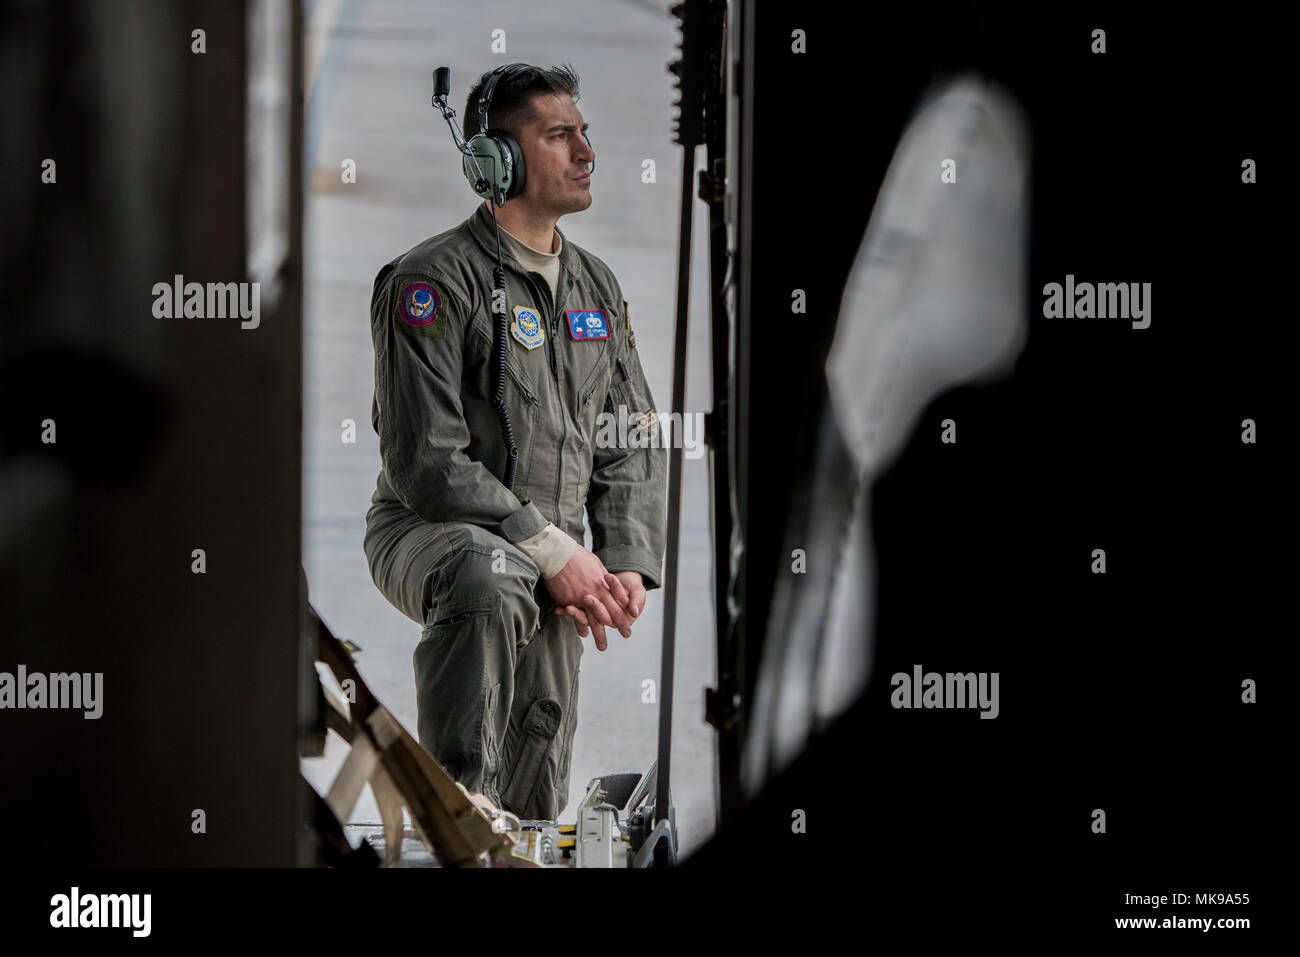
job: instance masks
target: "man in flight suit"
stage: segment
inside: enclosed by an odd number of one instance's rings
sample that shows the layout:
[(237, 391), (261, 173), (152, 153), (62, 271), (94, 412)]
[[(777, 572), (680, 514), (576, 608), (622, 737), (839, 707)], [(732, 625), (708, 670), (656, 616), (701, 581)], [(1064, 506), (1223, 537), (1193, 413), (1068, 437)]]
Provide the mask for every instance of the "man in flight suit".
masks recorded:
[[(500, 78), (490, 98), (490, 124), (515, 136), (524, 155), (525, 191), (496, 209), (509, 321), (505, 396), (518, 455), (514, 489), (504, 486), (507, 458), (493, 398), (491, 301), (498, 240), (489, 199), (461, 224), (422, 242), (381, 269), (374, 284), (370, 316), (376, 363), (372, 420), (380, 441), (382, 467), (367, 519), (364, 547), (373, 580), (389, 601), (424, 628), (414, 653), (419, 741), (455, 779), (525, 819), (555, 820), (566, 805), (583, 639), (591, 631), (598, 651), (606, 648), (605, 626), (625, 635), (645, 605), (647, 590), (659, 587), (665, 542), (666, 453), (657, 437), (658, 422), (619, 284), (604, 262), (568, 240), (555, 224), (559, 217), (591, 206), (589, 166), (595, 159), (578, 109), (578, 77), (569, 69), (526, 68)], [(479, 132), (477, 108), (486, 75), (470, 90), (464, 120), (466, 139)], [(584, 505), (592, 532), (593, 552), (582, 547)]]

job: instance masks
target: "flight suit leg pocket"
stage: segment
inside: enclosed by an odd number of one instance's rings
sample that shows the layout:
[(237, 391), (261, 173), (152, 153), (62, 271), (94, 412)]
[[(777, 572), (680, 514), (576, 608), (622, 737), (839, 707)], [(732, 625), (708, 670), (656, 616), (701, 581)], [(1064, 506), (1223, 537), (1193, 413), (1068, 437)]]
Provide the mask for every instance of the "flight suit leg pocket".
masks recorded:
[(452, 599), (437, 601), (427, 612), (421, 641), (433, 638), (448, 626), (463, 624), (475, 618), (492, 614), (497, 610), (496, 596), (493, 592), (484, 591), (473, 594), (460, 596)]
[(496, 738), (493, 690), (499, 699), (504, 692), (498, 687), (511, 672), (511, 662), (503, 659), (490, 637), (499, 629), (499, 614), (493, 594), (484, 593), (440, 603), (429, 611), (427, 623), (413, 653), (416, 693), (418, 736), (421, 744), (454, 778), (473, 791), (493, 787), (499, 765), (499, 748)]
[(521, 738), (515, 749), (517, 753), (509, 781), (501, 796), (503, 805), (526, 819), (554, 820), (557, 801), (552, 789), (539, 790), (547, 777), (547, 767), (555, 737), (560, 728), (563, 714), (560, 703), (550, 697), (541, 697), (532, 702), (524, 716), (519, 732)]

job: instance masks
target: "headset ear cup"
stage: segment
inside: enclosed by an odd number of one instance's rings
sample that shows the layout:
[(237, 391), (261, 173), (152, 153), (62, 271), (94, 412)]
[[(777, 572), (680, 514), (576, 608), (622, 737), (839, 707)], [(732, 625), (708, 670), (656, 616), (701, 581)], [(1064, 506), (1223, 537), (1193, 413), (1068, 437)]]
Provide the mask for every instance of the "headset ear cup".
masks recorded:
[[(462, 158), (462, 172), (474, 193), (483, 198), (489, 198), (491, 194), (491, 175), (495, 161), (495, 144), (480, 133), (470, 138), (465, 145), (468, 152)], [(480, 189), (480, 170), (485, 181)]]
[(508, 152), (512, 162), (512, 171), (509, 188), (506, 193), (506, 200), (515, 198), (523, 193), (526, 183), (526, 168), (523, 153), (517, 141), (510, 133), (497, 129), (487, 131), (501, 148), (503, 155)]
[[(502, 189), (506, 200), (518, 195), (522, 190), (525, 172), (523, 166), (522, 153), (513, 137), (499, 130), (489, 130), (476, 135), (465, 145), (473, 155), (466, 155), (463, 160), (462, 169), (467, 181), (476, 194), (484, 198), (494, 199), (496, 190)], [(487, 182), (483, 189), (479, 189), (480, 169)], [(477, 164), (473, 157), (479, 158)]]

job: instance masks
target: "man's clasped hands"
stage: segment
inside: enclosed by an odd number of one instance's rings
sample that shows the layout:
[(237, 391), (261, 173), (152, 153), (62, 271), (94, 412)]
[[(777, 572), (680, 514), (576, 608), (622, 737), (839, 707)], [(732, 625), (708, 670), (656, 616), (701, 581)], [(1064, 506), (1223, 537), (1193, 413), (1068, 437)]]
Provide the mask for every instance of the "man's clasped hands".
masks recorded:
[(616, 628), (625, 638), (630, 637), (632, 624), (645, 608), (646, 592), (640, 573), (633, 571), (609, 572), (593, 553), (580, 545), (560, 572), (543, 582), (557, 604), (554, 613), (574, 617), (579, 636), (587, 637), (589, 627), (594, 635), (597, 651), (604, 651), (607, 646), (605, 626)]

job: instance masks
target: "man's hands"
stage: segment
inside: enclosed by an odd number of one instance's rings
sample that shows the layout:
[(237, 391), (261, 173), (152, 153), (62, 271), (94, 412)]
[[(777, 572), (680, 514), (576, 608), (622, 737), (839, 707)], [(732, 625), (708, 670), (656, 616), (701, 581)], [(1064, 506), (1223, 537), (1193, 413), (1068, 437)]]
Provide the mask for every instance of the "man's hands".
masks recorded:
[(561, 571), (543, 583), (557, 603), (556, 614), (565, 614), (575, 619), (580, 637), (586, 637), (589, 626), (594, 635), (597, 651), (604, 651), (607, 646), (604, 626), (616, 627), (624, 637), (630, 637), (630, 626), (645, 607), (646, 593), (640, 574), (634, 571), (608, 572), (596, 556), (580, 545)]
[[(621, 571), (613, 574), (606, 572), (612, 586), (622, 585), (629, 597), (623, 608), (629, 619), (634, 621), (644, 608), (646, 593), (640, 573), (633, 571)], [(604, 629), (599, 619), (591, 621), (588, 614), (580, 608), (571, 605), (555, 608), (555, 613), (568, 615), (575, 619), (579, 636), (586, 637), (589, 626), (594, 634), (597, 651), (605, 651), (607, 644)], [(624, 637), (630, 637), (629, 633), (624, 633)]]

